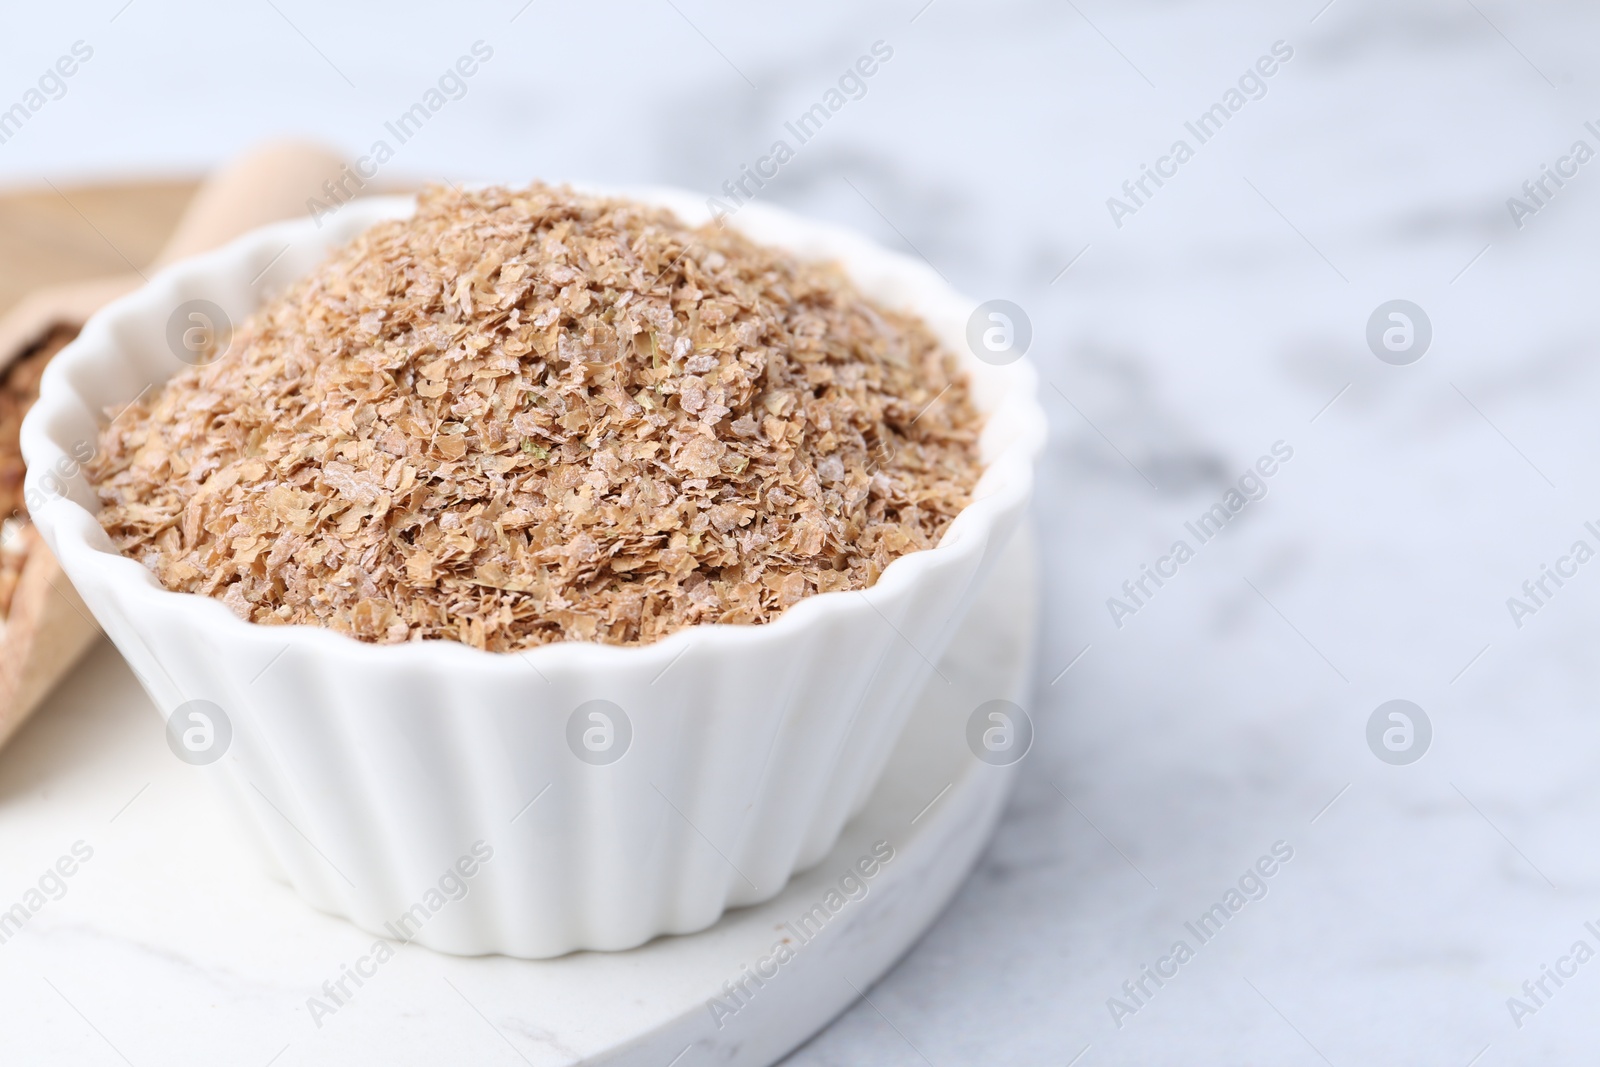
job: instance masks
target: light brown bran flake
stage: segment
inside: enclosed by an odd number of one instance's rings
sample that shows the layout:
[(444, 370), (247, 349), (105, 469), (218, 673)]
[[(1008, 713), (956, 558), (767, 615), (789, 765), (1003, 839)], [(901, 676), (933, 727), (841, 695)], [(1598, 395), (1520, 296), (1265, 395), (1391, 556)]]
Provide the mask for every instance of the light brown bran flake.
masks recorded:
[(219, 597), (247, 621), (319, 624), (374, 642), (448, 638), (499, 652), (563, 640), (640, 644), (695, 623), (764, 623), (814, 592), (867, 588), (898, 555), (934, 546), (976, 483), (978, 417), (955, 361), (919, 320), (873, 304), (833, 266), (806, 263), (715, 225), (692, 230), (662, 209), (535, 184), (528, 189), (425, 190), (413, 219), (379, 223), (241, 326), (227, 355), (211, 365), (185, 370), (105, 430), (90, 472), (105, 503), (99, 519), (122, 551), (146, 564), (167, 588)]

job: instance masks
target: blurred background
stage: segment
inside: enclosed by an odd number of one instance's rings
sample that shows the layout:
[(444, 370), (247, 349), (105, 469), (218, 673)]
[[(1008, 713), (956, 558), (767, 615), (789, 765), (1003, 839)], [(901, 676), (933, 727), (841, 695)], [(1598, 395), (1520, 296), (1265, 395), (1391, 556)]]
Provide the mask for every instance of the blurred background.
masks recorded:
[[(388, 144), (372, 188), (406, 187), (428, 179), (671, 184), (719, 197), (782, 138), (796, 149), (757, 198), (849, 226), (929, 263), (972, 299), (1006, 298), (1026, 309), (1053, 429), (1036, 508), (1045, 595), (1033, 714), (1038, 738), (997, 838), (945, 917), (864, 1002), (792, 1056), (791, 1064), (1580, 1063), (1600, 1004), (1600, 965), (1526, 991), (1600, 919), (1595, 648), (1600, 565), (1559, 564), (1599, 521), (1592, 245), (1600, 215), (1600, 104), (1593, 5), (1495, 0), (971, 3), (748, 5), (690, 0), (570, 5), (545, 0), (359, 7), (276, 0), (226, 5), (108, 0), (10, 10), (0, 45), (0, 110), (22, 101), (28, 114), (0, 120), (0, 301), (73, 274), (115, 273), (148, 259), (205, 171), (268, 137), (313, 137), (354, 160)], [(1135, 997), (1124, 989), (1278, 841), (1293, 851), (1267, 888), (1170, 980)], [(883, 61), (803, 145), (787, 128), (870, 54)], [(390, 128), (475, 46), (480, 62), (402, 143)], [(140, 182), (138, 210), (110, 210), (106, 187)], [(1209, 539), (1187, 527), (1221, 502), (1230, 519)], [(1384, 742), (1391, 700), (1404, 700), (1408, 737)], [(78, 58), (72, 76), (40, 82), (64, 55)], [(1194, 557), (1161, 564), (1181, 539)], [(1240, 482), (1270, 455), (1273, 475)], [(1547, 565), (1576, 573), (1537, 585)]]

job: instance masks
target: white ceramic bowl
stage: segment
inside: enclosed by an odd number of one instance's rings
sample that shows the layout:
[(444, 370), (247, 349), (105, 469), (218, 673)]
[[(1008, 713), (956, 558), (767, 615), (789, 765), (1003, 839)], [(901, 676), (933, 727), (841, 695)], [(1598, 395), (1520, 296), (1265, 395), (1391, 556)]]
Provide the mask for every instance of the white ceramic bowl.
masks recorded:
[[(409, 197), (353, 201), (330, 218), (276, 224), (164, 270), (138, 291), (106, 307), (50, 365), (22, 435), (34, 519), (70, 578), (162, 712), (204, 746), (204, 723), (188, 713), (215, 705), (211, 769), (278, 870), (307, 901), (386, 938), (404, 937), (450, 953), (547, 957), (579, 949), (619, 949), (712, 925), (726, 908), (766, 900), (828, 851), (878, 779), (912, 706), (987, 570), (1025, 516), (1045, 424), (1027, 362), (991, 367), (967, 353), (965, 323), (973, 307), (923, 264), (882, 250), (856, 235), (748, 204), (731, 221), (754, 238), (808, 257), (838, 259), (869, 296), (920, 313), (963, 362), (987, 417), (978, 498), (955, 519), (938, 547), (895, 560), (870, 590), (812, 595), (766, 626), (697, 625), (642, 648), (567, 642), (501, 655), (446, 641), (377, 646), (313, 626), (273, 627), (242, 622), (217, 599), (165, 591), (142, 565), (117, 553), (96, 520), (97, 496), (78, 466), (112, 411), (184, 368), (167, 341), (169, 320), (184, 301), (210, 299), (237, 323), (370, 224), (414, 210)], [(690, 224), (706, 220), (706, 209), (689, 194), (633, 189), (626, 194), (668, 206)]]

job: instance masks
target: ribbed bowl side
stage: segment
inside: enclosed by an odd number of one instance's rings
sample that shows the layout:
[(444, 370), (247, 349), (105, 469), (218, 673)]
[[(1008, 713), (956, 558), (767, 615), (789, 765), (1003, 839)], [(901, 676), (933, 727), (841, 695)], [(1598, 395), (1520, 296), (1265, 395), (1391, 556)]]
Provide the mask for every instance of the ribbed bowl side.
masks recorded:
[[(424, 923), (417, 940), (454, 952), (508, 951), (542, 957), (584, 947), (619, 949), (662, 933), (701, 930), (729, 907), (765, 900), (833, 845), (866, 778), (876, 777), (904, 723), (910, 700), (930, 678), (942, 635), (963, 606), (977, 569), (975, 565), (948, 568), (834, 627), (819, 627), (743, 660), (688, 650), (662, 677), (619, 671), (604, 679), (559, 671), (544, 677), (510, 656), (487, 671), (450, 675), (404, 663), (367, 671), (275, 645), (272, 628), (251, 628), (247, 643), (230, 645), (187, 612), (174, 611), (132, 636), (120, 621), (108, 628), (142, 676), (166, 678), (172, 692), (155, 692), (160, 706), (207, 698), (229, 711), (233, 742), (220, 766), (283, 874), (308, 901), (381, 934), (479, 840), (495, 852), (467, 893)], [(594, 767), (574, 757), (566, 738), (569, 710), (598, 697), (631, 711), (632, 744), (618, 762)], [(88, 598), (107, 621), (124, 618), (109, 590), (98, 588)]]

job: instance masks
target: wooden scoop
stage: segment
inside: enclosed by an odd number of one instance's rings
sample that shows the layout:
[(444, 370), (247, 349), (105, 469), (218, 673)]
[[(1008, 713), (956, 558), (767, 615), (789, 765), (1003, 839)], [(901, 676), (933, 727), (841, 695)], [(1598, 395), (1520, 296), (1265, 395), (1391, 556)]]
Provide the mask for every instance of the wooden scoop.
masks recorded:
[[(0, 744), (4, 743), (100, 635), (98, 627), (32, 525), (9, 520), (0, 553), (21, 554), (21, 569), (12, 592), (9, 612), (0, 628)], [(211, 249), (253, 228), (304, 212), (308, 198), (324, 196), (323, 182), (337, 178), (344, 162), (319, 146), (286, 141), (258, 148), (215, 172), (195, 193), (180, 221), (150, 269)], [(72, 338), (91, 315), (103, 305), (145, 283), (141, 273), (131, 273), (49, 287), (32, 292), (0, 321), (0, 375), (20, 358), (32, 356), (41, 363)]]

